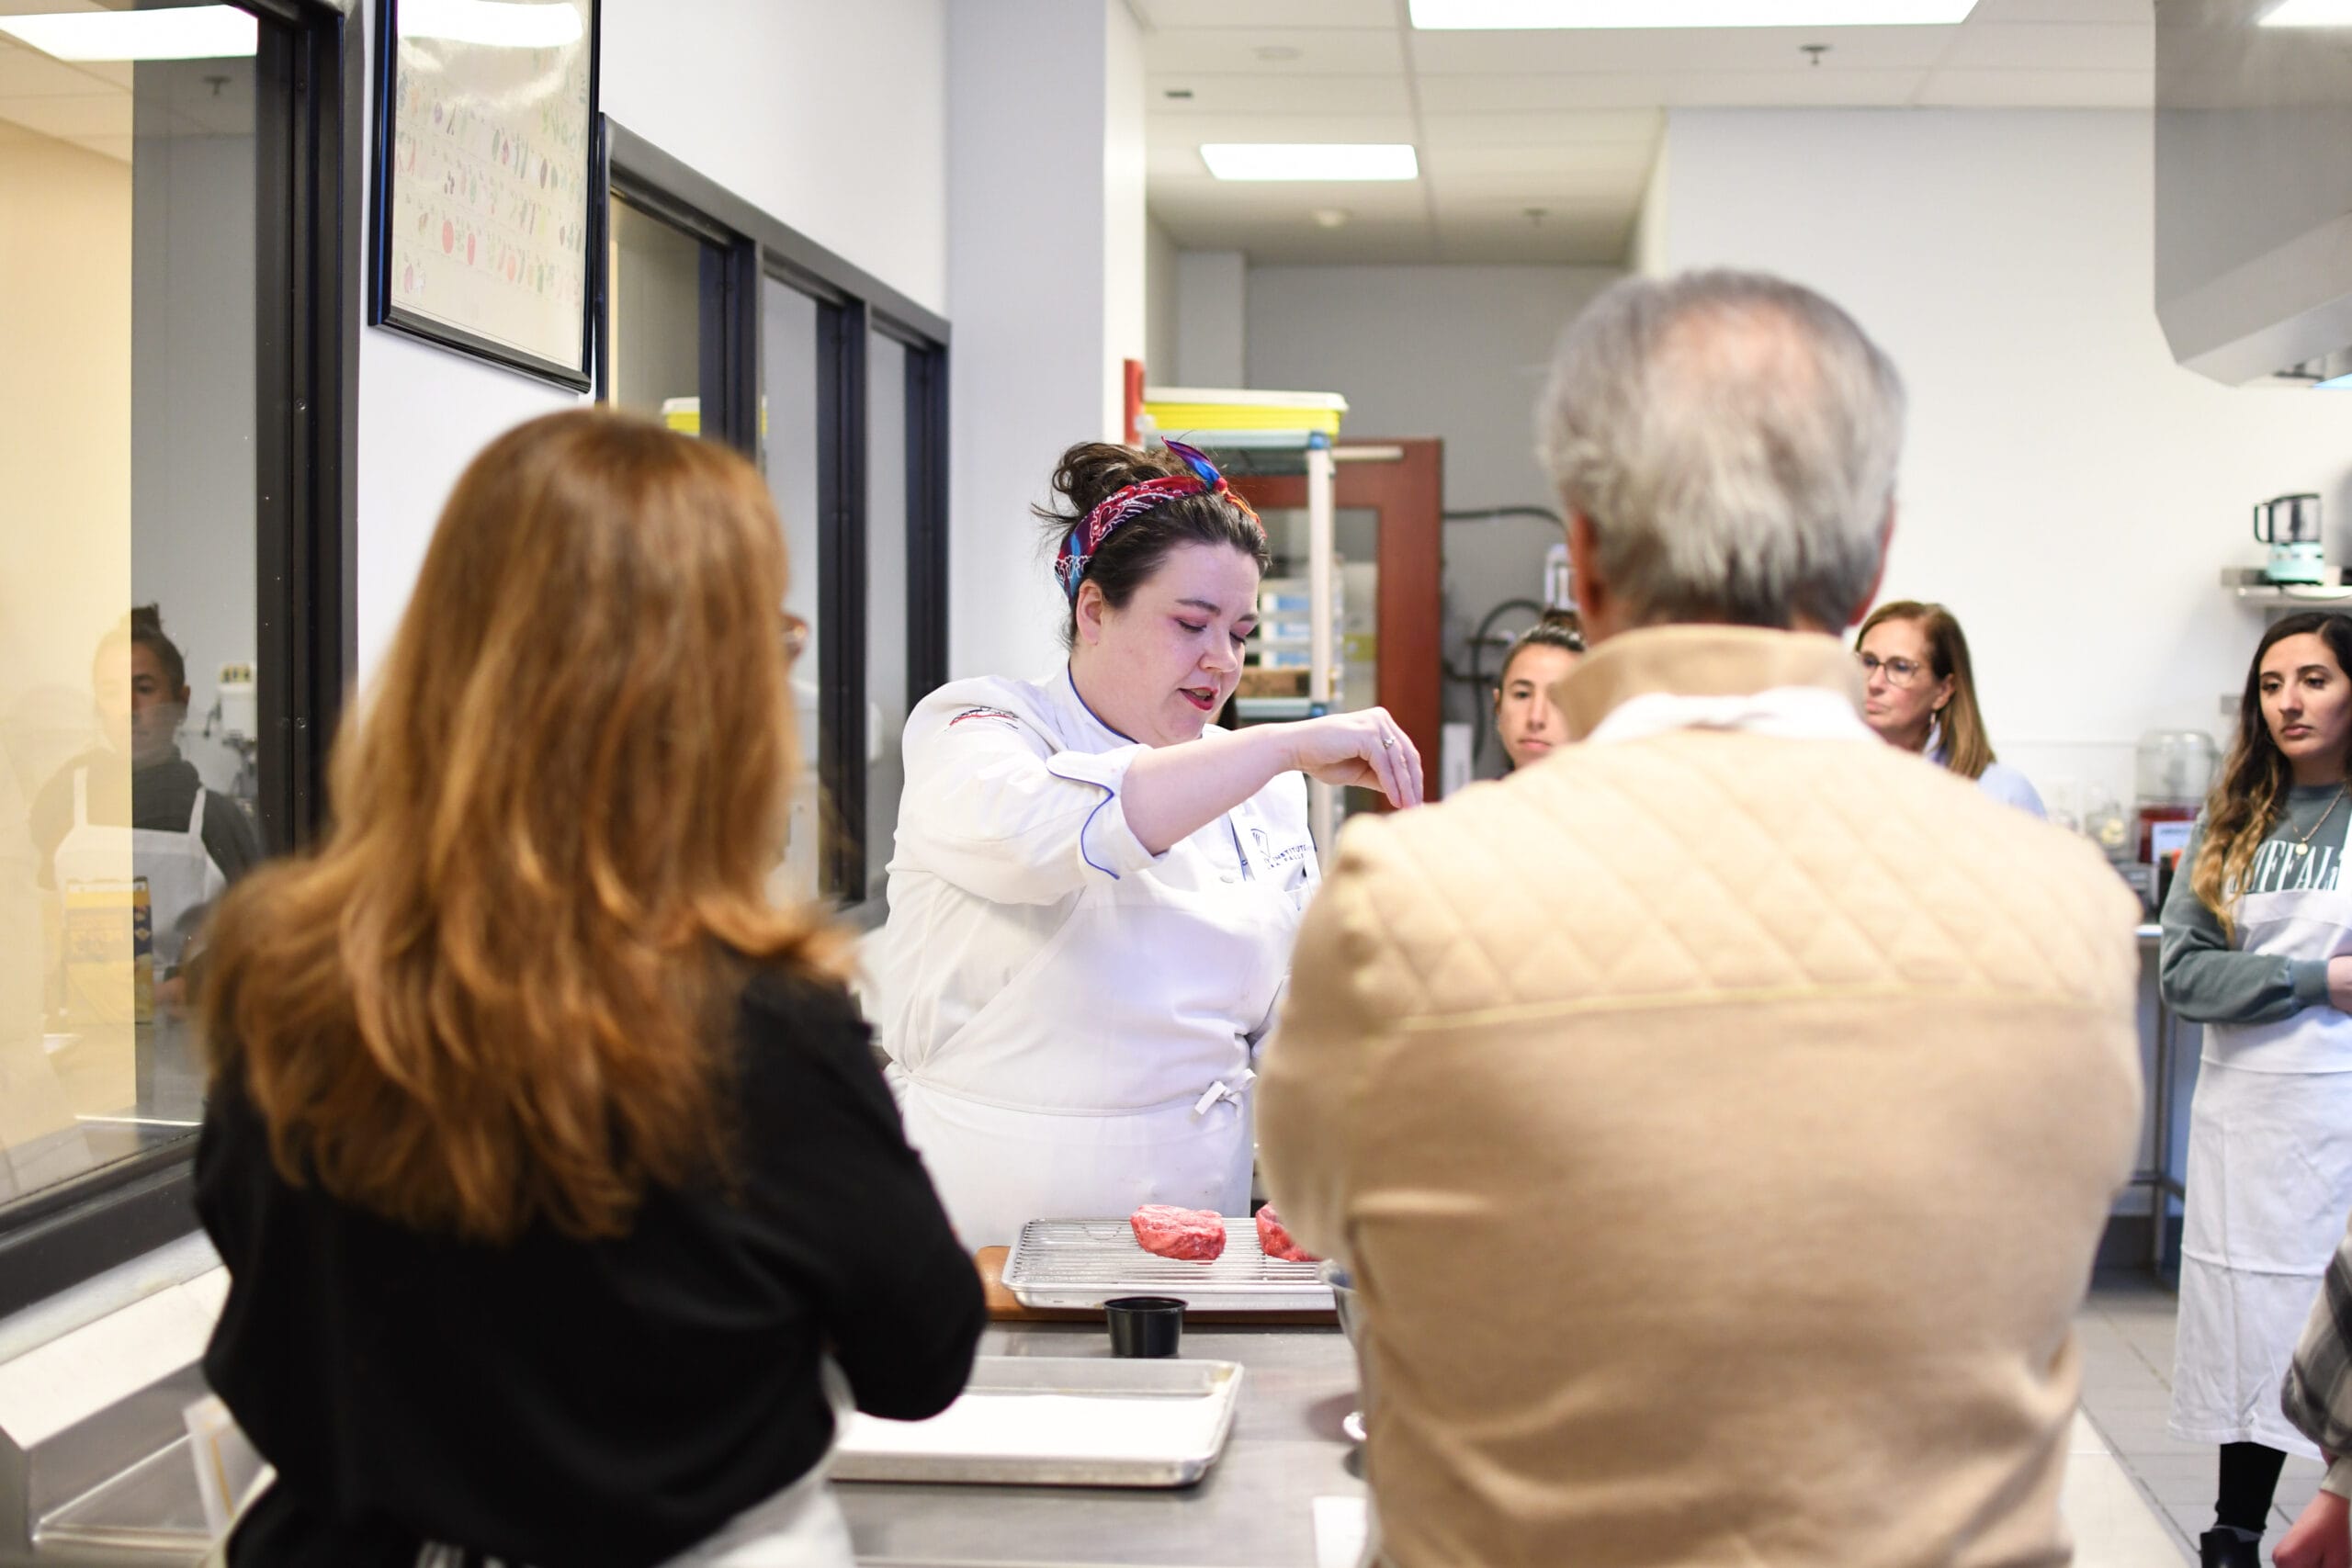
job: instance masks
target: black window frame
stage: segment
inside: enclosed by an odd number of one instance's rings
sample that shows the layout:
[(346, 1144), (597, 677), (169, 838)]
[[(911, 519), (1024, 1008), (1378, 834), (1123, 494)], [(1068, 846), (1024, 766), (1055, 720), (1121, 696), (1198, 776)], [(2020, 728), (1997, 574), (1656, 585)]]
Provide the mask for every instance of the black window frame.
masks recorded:
[[(332, 0), (227, 0), (262, 19), (254, 62), (257, 188), (255, 419), (258, 716), (262, 731), (257, 804), (267, 845), (279, 852), (310, 843), (326, 820), (326, 759), (349, 676), (356, 668), (356, 495), (358, 340), (365, 254), (361, 232), (365, 87), (359, 22)], [(140, 1152), (0, 1206), (0, 1317), (54, 1295), (194, 1230), (194, 1137)]]
[[(762, 281), (774, 279), (813, 299), (818, 310), (818, 649), (820, 656), (818, 779), (831, 829), (820, 888), (853, 924), (878, 923), (878, 901), (868, 897), (870, 853), (865, 833), (868, 562), (867, 344), (869, 332), (881, 332), (906, 348), (908, 709), (945, 682), (947, 667), (947, 478), (949, 322), (605, 115), (599, 126), (604, 186), (612, 197), (706, 241), (702, 291), (701, 430), (760, 462), (759, 399), (764, 384)], [(610, 399), (609, 366), (600, 346), (595, 396)]]

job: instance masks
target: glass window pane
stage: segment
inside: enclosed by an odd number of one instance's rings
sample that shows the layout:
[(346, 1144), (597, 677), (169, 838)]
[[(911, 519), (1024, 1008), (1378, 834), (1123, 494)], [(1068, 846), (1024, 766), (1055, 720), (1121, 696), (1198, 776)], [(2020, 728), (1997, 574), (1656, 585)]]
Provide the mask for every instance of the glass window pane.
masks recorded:
[(793, 684), (801, 764), (790, 815), (786, 863), (770, 886), (776, 898), (798, 900), (816, 897), (821, 887), (824, 846), (831, 824), (819, 773), (820, 700), (824, 674), (817, 636), (821, 564), (819, 541), (818, 302), (771, 276), (762, 280), (762, 376), (761, 438), (763, 465), (784, 529), (791, 584), (786, 608), (808, 622), (813, 637), (796, 668)]
[(885, 897), (887, 867), (892, 853), (897, 814), (904, 780), (901, 749), (909, 680), (907, 444), (908, 440), (907, 350), (897, 341), (874, 333), (868, 346), (868, 529), (866, 673), (868, 747), (866, 897), (878, 901)]
[(64, 62), (11, 44), (4, 61), (11, 88), (0, 101), (0, 233), (27, 242), (0, 244), (0, 519), (10, 569), (0, 574), (0, 1203), (193, 1132), (200, 1117), (202, 1079), (185, 1011), (182, 971), (211, 904), (264, 853), (256, 818), (255, 73), (251, 57), (154, 62)]
[(705, 242), (616, 197), (610, 204), (608, 352), (611, 359), (610, 397), (618, 407), (665, 420), (675, 430), (700, 434), (701, 269)]

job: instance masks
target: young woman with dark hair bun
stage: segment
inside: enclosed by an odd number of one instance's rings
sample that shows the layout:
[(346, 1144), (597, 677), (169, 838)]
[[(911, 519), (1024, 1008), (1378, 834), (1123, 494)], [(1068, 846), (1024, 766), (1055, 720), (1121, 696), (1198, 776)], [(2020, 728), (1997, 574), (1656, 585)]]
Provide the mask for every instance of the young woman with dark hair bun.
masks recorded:
[(1506, 652), (1492, 695), (1497, 735), (1512, 771), (1539, 760), (1566, 739), (1566, 721), (1553, 699), (1553, 690), (1574, 670), (1585, 652), (1584, 637), (1570, 621), (1547, 615), (1514, 640)]
[(2278, 620), (2261, 638), (2243, 685), (2236, 735), (2164, 906), (2161, 980), (2164, 998), (2179, 1016), (2206, 1025), (2191, 1109), (2178, 1316), (2169, 1426), (2173, 1436), (2220, 1449), (2217, 1518), (2199, 1541), (2206, 1568), (2259, 1568), (2260, 1543), (2286, 1453), (2318, 1454), (2281, 1413), (2280, 1384), (2352, 1206), (2352, 920), (2344, 868), (2352, 772), (2352, 617), (2308, 612)]
[(1252, 1061), (1283, 992), (1298, 917), (1319, 878), (1302, 774), (1376, 790), (1397, 807), (1421, 800), (1422, 765), (1410, 739), (1382, 708), (1227, 732), (1210, 721), (1236, 690), (1270, 552), (1255, 514), (1204, 456), (1176, 443), (1154, 452), (1089, 442), (1066, 452), (1052, 480), (1061, 503), (1039, 513), (1063, 597), (1068, 667), (1041, 682), (990, 677), (950, 683), (921, 703), (905, 728), (906, 781), (888, 884), (889, 914), (872, 957), (881, 1039), (904, 1115), (967, 1247), (1009, 1244), (1028, 1219), (1120, 1215), (1154, 1202), (1246, 1215), (1250, 1194)]

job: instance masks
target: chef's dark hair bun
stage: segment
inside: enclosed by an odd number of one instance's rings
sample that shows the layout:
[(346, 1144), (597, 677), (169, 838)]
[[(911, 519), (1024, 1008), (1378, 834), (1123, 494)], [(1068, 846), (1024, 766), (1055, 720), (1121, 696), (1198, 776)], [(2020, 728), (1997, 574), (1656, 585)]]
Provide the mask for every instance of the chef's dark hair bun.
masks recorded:
[[(1205, 494), (1164, 502), (1118, 526), (1087, 562), (1080, 582), (1095, 582), (1110, 608), (1124, 609), (1138, 588), (1158, 570), (1172, 549), (1182, 544), (1226, 545), (1252, 558), (1262, 575), (1272, 559), (1265, 537), (1254, 521), (1222, 497)], [(1049, 564), (1069, 534), (1092, 509), (1127, 486), (1191, 471), (1181, 458), (1167, 449), (1144, 450), (1104, 441), (1073, 445), (1061, 457), (1051, 482), (1059, 504), (1033, 507)], [(1066, 647), (1075, 639), (1075, 598), (1061, 628)]]

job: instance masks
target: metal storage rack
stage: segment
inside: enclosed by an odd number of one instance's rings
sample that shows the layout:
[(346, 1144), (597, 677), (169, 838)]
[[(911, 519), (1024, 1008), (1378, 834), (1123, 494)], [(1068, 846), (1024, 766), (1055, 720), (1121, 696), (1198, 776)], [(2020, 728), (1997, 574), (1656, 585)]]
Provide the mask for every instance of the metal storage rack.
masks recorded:
[[(1307, 484), (1309, 540), (1306, 588), (1306, 689), (1304, 698), (1288, 699), (1280, 709), (1258, 708), (1250, 717), (1309, 717), (1331, 711), (1335, 705), (1340, 597), (1335, 542), (1334, 443), (1347, 405), (1340, 394), (1231, 389), (1146, 388), (1136, 428), (1146, 440), (1168, 435), (1231, 457), (1230, 475), (1238, 479), (1261, 465), (1303, 463)], [(1319, 854), (1329, 854), (1336, 823), (1335, 792), (1329, 784), (1309, 782), (1310, 829)], [(1264, 600), (1271, 584), (1261, 585), (1261, 616), (1273, 618)]]

